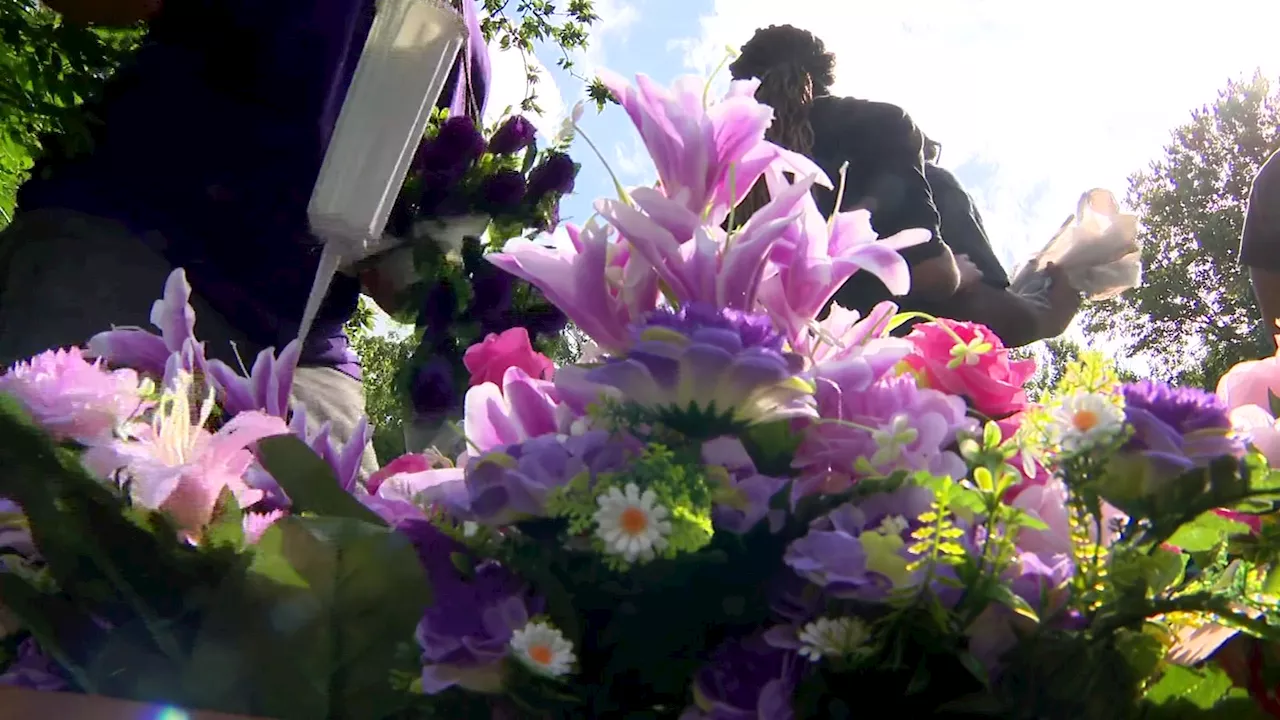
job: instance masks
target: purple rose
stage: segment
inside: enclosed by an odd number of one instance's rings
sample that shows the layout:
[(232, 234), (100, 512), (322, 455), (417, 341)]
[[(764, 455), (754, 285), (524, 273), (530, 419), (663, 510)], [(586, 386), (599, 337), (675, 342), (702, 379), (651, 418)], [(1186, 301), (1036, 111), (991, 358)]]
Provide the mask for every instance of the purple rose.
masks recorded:
[(490, 140), (488, 150), (495, 155), (510, 155), (526, 148), (534, 142), (536, 130), (532, 123), (522, 115), (516, 115), (506, 120), (493, 135)]
[(528, 182), (527, 196), (530, 201), (536, 204), (548, 195), (553, 193), (563, 195), (573, 191), (578, 170), (578, 166), (569, 155), (562, 153), (550, 153), (546, 159), (531, 170)]
[(485, 179), (481, 187), (481, 194), (487, 207), (491, 214), (498, 214), (514, 211), (523, 203), (526, 195), (526, 181), (522, 174), (513, 170), (501, 170)]
[(758, 637), (742, 641), (731, 641), (715, 651), (710, 663), (699, 671), (695, 677), (694, 704), (680, 716), (680, 720), (714, 720), (720, 718), (756, 718), (760, 720), (791, 720), (795, 717), (792, 704), (803, 666), (796, 654), (772, 647)]

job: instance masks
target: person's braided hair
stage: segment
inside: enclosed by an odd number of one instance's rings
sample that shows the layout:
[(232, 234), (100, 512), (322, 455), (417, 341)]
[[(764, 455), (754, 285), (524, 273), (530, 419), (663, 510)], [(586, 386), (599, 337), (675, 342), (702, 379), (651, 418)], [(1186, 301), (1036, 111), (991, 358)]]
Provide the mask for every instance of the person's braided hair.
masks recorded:
[[(774, 109), (774, 119), (766, 134), (767, 139), (785, 148), (804, 155), (811, 155), (814, 139), (809, 113), (814, 98), (826, 94), (834, 82), (835, 56), (825, 49), (824, 43), (810, 32), (788, 25), (776, 25), (758, 30), (740, 50), (740, 54), (729, 67), (732, 77), (737, 80), (757, 78), (762, 82), (755, 94), (756, 99)], [(770, 200), (764, 183), (761, 179), (738, 207), (735, 214), (735, 223), (739, 225)]]

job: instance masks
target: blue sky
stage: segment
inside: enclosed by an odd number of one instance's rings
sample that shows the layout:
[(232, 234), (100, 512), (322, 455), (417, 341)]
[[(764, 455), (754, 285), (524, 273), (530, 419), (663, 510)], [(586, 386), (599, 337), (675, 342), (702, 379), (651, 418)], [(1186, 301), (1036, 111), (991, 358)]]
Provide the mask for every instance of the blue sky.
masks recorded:
[[(642, 72), (664, 83), (683, 73), (705, 75), (724, 58), (726, 46), (739, 47), (757, 27), (787, 22), (815, 32), (837, 56), (836, 93), (902, 104), (928, 134), (943, 144), (942, 164), (954, 170), (975, 197), (999, 256), (1010, 269), (1043, 245), (1089, 187), (1107, 187), (1123, 198), (1129, 175), (1159, 156), (1172, 128), (1185, 121), (1192, 109), (1211, 102), (1228, 79), (1247, 76), (1260, 67), (1272, 79), (1280, 77), (1280, 1), (1258, 0), (1170, 3), (1160, 0), (1116, 0), (1110, 3), (1082, 3), (1057, 0), (894, 0), (595, 0), (602, 21), (592, 32), (590, 49), (578, 58), (578, 72), (589, 76), (600, 65), (627, 76)], [(582, 125), (626, 185), (652, 183), (652, 169), (625, 114), (614, 106), (600, 115), (590, 108)], [(612, 192), (608, 175), (581, 140), (572, 151), (583, 166), (575, 195), (564, 202), (562, 216), (582, 221), (590, 215), (593, 198)], [(583, 96), (583, 82), (552, 67), (539, 92), (546, 114), (539, 126), (554, 131), (567, 109)], [(524, 92), (520, 57), (511, 53), (495, 53), (491, 113), (520, 100)], [(551, 66), (557, 54), (543, 50), (540, 56)]]

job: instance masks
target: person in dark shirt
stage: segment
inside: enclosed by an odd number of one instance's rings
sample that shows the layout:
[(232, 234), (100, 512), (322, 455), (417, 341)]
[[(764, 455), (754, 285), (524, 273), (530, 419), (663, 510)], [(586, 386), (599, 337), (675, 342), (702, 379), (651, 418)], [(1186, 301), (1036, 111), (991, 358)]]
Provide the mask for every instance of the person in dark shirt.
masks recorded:
[(1239, 252), (1241, 264), (1248, 269), (1252, 286), (1262, 317), (1265, 333), (1271, 342), (1279, 331), (1276, 324), (1280, 314), (1280, 151), (1276, 151), (1263, 165), (1254, 179), (1249, 198)]
[[(834, 81), (835, 60), (822, 41), (806, 31), (785, 24), (758, 30), (729, 67), (735, 79), (758, 78), (761, 82), (755, 97), (776, 111), (767, 139), (812, 158), (836, 183), (842, 166), (847, 163), (840, 211), (870, 210), (872, 227), (881, 238), (914, 228), (929, 230), (930, 241), (900, 251), (911, 271), (911, 290), (905, 297), (893, 297), (883, 283), (869, 273), (857, 273), (836, 293), (835, 302), (864, 313), (883, 300), (894, 300), (901, 308), (987, 324), (1011, 346), (1062, 333), (1079, 304), (1079, 295), (1062, 281), (1056, 282), (1055, 312), (1032, 315), (1029, 302), (1009, 307), (1008, 280), (987, 262), (991, 278), (974, 261), (984, 253), (967, 251), (957, 262), (956, 246), (948, 241), (949, 232), (981, 239), (991, 262), (995, 260), (967, 194), (951, 176), (925, 162), (925, 137), (905, 110), (891, 104), (828, 94)], [(762, 182), (746, 198), (737, 216), (744, 218), (768, 200)], [(836, 191), (815, 186), (815, 200), (825, 215), (836, 211)], [(944, 202), (938, 203), (928, 177), (932, 171), (943, 183)]]
[[(248, 364), (262, 347), (282, 348), (296, 336), (320, 257), (320, 243), (310, 232), (306, 208), (375, 13), (376, 0), (45, 0), (68, 21), (113, 26), (148, 20), (148, 33), (137, 55), (108, 81), (102, 96), (89, 106), (96, 119), (92, 151), (76, 155), (47, 151), (18, 195), (19, 214), (0, 237), (0, 368), (50, 348), (79, 345), (112, 325), (149, 326), (149, 310), (173, 268), (183, 268), (193, 291), (197, 334), (211, 356), (236, 365), (236, 352)], [(356, 307), (361, 285), (353, 277), (336, 277), (301, 353), (294, 379), (294, 400), (307, 407), (308, 423), (330, 423), (331, 436), (345, 443), (365, 413), (359, 361), (343, 331)], [(458, 2), (472, 36), (440, 101), (453, 112), (483, 112), (490, 65), (472, 0)], [(371, 448), (365, 455), (365, 471), (377, 468)]]

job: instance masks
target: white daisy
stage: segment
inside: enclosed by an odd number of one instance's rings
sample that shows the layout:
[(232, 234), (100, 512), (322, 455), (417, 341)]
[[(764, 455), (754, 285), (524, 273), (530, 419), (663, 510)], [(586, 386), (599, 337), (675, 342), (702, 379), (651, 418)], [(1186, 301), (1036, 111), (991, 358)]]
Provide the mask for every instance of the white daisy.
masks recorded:
[(1112, 398), (1101, 393), (1077, 392), (1067, 397), (1054, 414), (1053, 426), (1060, 445), (1068, 452), (1083, 450), (1114, 435), (1124, 426), (1124, 411)]
[(558, 677), (569, 673), (576, 660), (572, 645), (559, 630), (546, 623), (540, 622), (530, 622), (514, 633), (509, 643), (516, 657), (534, 672), (547, 677)]
[(642, 493), (634, 483), (628, 483), (623, 490), (610, 488), (598, 498), (598, 509), (593, 517), (598, 527), (596, 533), (604, 542), (608, 552), (622, 556), (629, 562), (652, 558), (657, 550), (665, 548), (667, 544), (666, 536), (672, 531), (667, 508), (657, 503), (656, 497), (650, 489)]
[(846, 657), (862, 650), (870, 636), (870, 630), (865, 622), (857, 618), (824, 618), (809, 623), (803, 627), (798, 637), (801, 644), (800, 654), (814, 663), (824, 657)]

